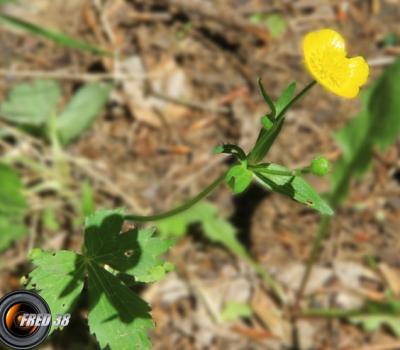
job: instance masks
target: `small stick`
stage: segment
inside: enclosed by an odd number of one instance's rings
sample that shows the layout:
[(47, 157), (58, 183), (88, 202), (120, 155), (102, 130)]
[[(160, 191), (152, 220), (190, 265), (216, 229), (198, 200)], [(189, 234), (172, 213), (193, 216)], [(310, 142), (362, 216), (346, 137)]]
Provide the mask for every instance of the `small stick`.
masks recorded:
[(56, 71), (32, 71), (22, 70), (4, 69), (0, 69), (0, 76), (14, 78), (22, 79), (31, 78), (37, 78), (54, 79), (61, 80), (84, 81), (90, 81), (109, 80), (122, 81), (135, 80), (146, 79), (150, 76), (146, 74), (139, 74), (121, 73), (115, 74), (114, 72), (110, 73), (86, 73), (78, 72)]

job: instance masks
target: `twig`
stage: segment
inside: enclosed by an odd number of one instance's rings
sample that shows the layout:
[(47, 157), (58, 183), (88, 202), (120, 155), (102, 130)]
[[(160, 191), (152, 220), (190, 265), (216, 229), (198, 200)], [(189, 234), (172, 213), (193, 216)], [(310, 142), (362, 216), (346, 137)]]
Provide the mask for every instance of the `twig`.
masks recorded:
[(229, 113), (229, 109), (225, 107), (218, 107), (205, 104), (201, 102), (197, 102), (178, 98), (166, 95), (153, 91), (151, 95), (160, 99), (176, 104), (185, 106), (190, 108), (199, 110), (206, 111), (213, 113), (227, 114)]
[(104, 184), (109, 190), (109, 192), (114, 194), (118, 196), (124, 200), (134, 211), (141, 212), (142, 208), (137, 201), (127, 194), (110, 180), (108, 178), (104, 177), (102, 173), (92, 168), (93, 164), (88, 160), (84, 158), (78, 158), (74, 156), (70, 156), (69, 154), (64, 153), (64, 157), (70, 162), (74, 164), (86, 173), (90, 177), (94, 180)]
[(20, 79), (33, 78), (55, 79), (60, 80), (85, 81), (91, 82), (92, 81), (106, 80), (123, 81), (136, 80), (140, 79), (140, 80), (149, 78), (149, 74), (141, 74), (121, 73), (115, 74), (114, 72), (108, 73), (88, 73), (78, 72), (56, 71), (31, 71), (8, 69), (0, 69), (0, 76)]
[(382, 56), (384, 57), (379, 57), (368, 59), (368, 65), (376, 67), (377, 66), (384, 66), (392, 64), (396, 59), (396, 57), (390, 56)]
[(369, 346), (353, 348), (347, 350), (396, 350), (400, 348), (400, 341), (395, 341), (389, 343), (389, 342), (385, 344), (378, 344)]

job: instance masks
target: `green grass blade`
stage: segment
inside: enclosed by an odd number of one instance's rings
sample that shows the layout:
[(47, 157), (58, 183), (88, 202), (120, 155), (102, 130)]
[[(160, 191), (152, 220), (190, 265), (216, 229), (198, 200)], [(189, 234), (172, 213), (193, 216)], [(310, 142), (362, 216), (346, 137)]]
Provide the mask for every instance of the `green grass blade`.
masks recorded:
[(5, 23), (28, 32), (34, 35), (42, 37), (51, 40), (56, 43), (60, 45), (65, 46), (72, 48), (90, 52), (95, 54), (106, 55), (110, 55), (110, 53), (102, 49), (89, 44), (83, 42), (61, 33), (55, 32), (47, 29), (25, 21), (16, 17), (9, 15), (0, 13), (0, 23)]

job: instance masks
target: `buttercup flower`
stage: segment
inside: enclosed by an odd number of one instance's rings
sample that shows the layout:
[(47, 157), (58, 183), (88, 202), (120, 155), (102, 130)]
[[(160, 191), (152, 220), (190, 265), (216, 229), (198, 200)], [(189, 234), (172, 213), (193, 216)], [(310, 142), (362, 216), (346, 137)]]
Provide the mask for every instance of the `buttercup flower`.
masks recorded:
[(359, 92), (359, 88), (367, 81), (369, 70), (368, 65), (363, 57), (359, 56), (351, 58), (345, 57), (347, 55), (344, 38), (338, 33), (331, 29), (324, 29), (309, 33), (305, 37), (303, 43), (303, 51), (305, 60), (305, 64), (307, 68), (316, 81), (322, 85), (328, 90), (342, 97), (349, 98), (353, 98), (357, 96)]

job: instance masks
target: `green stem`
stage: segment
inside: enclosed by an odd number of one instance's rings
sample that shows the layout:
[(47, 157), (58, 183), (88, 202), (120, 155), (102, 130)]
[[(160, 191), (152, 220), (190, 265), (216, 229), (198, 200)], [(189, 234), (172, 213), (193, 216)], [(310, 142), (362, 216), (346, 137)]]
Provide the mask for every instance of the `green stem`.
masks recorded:
[(159, 214), (146, 216), (134, 215), (125, 215), (124, 219), (128, 221), (145, 222), (152, 222), (164, 219), (173, 216), (182, 212), (188, 209), (209, 195), (217, 187), (224, 181), (226, 175), (226, 171), (206, 188), (194, 197), (180, 206), (177, 207), (169, 211)]
[(317, 81), (313, 80), (302, 89), (282, 110), (277, 117), (277, 121), (278, 120), (284, 117), (285, 113), (303, 96), (317, 83), (315, 82)]
[(306, 265), (306, 269), (303, 275), (297, 295), (297, 303), (299, 303), (303, 296), (308, 282), (314, 265), (319, 257), (321, 250), (322, 244), (327, 235), (329, 231), (329, 226), (331, 221), (331, 217), (324, 215), (321, 220), (316, 236), (313, 241), (313, 245)]
[[(320, 221), (319, 228), (313, 242), (313, 246), (307, 262), (306, 267), (297, 296), (297, 305), (298, 305), (303, 296), (314, 265), (318, 259), (321, 253), (323, 240), (328, 236), (330, 223), (332, 218), (324, 215)], [(365, 140), (360, 146), (356, 154), (347, 166), (345, 171), (340, 175), (340, 179), (336, 183), (334, 187), (330, 192), (329, 203), (334, 210), (339, 206), (342, 194), (348, 184), (349, 179), (352, 175), (355, 164), (359, 158), (359, 154), (362, 153), (368, 140)]]
[(274, 140), (277, 136), (283, 124), (285, 114), (290, 107), (295, 103), (311, 89), (317, 82), (313, 80), (302, 89), (283, 109), (276, 117), (273, 125), (271, 129), (267, 131), (264, 127), (261, 129), (254, 147), (249, 154), (248, 157), (250, 163), (256, 163), (263, 159), (266, 155)]
[(271, 287), (272, 291), (282, 304), (286, 304), (287, 302), (287, 297), (281, 285), (270, 275), (268, 271), (265, 270), (263, 266), (253, 259), (249, 257), (246, 260), (248, 263), (254, 270), (263, 280), (266, 286)]
[(302, 169), (288, 170), (290, 171), (280, 170), (276, 170), (265, 168), (270, 164), (260, 164), (256, 165), (249, 165), (248, 168), (249, 170), (253, 170), (253, 171), (265, 174), (283, 176), (297, 176), (309, 172), (307, 168)]

